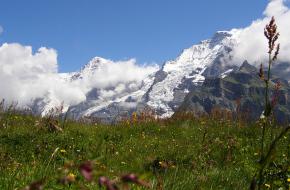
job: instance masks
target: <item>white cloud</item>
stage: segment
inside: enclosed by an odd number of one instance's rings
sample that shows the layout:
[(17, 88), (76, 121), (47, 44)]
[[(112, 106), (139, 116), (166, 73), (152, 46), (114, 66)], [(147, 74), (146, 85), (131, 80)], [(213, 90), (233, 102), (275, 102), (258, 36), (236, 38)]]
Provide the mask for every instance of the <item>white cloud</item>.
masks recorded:
[(284, 5), (285, 0), (274, 0), (270, 1), (263, 14), (268, 17), (277, 16), (281, 15), (288, 11), (288, 7)]
[(58, 75), (57, 70), (57, 54), (54, 49), (40, 48), (38, 50), (34, 55), (32, 52), (32, 47), (28, 46), (23, 46), (19, 44), (10, 44), (4, 43), (0, 48), (0, 87), (1, 85), (0, 97), (5, 99), (9, 103), (16, 100), (20, 106), (24, 106), (30, 103), (34, 98), (53, 97), (61, 102), (62, 100), (67, 104), (77, 103), (85, 98), (81, 91), (69, 84), (64, 83)]
[(63, 76), (58, 73), (57, 69), (58, 65), (57, 60), (57, 53), (54, 49), (50, 49), (43, 47), (38, 49), (36, 53), (33, 53), (31, 46), (23, 46), (17, 43), (11, 44), (4, 43), (0, 48), (0, 84), (1, 88), (0, 95), (0, 99), (3, 98), (9, 103), (17, 101), (20, 106), (28, 105), (37, 98), (45, 98), (45, 101), (49, 103), (49, 109), (62, 104), (63, 102), (65, 106), (78, 104), (86, 99), (86, 93), (95, 88), (103, 89), (102, 92), (104, 98), (116, 95), (124, 92), (129, 84), (137, 84), (136, 89), (140, 86), (143, 79), (157, 69), (155, 66), (139, 66), (134, 59), (126, 61), (115, 62), (103, 59), (103, 63), (95, 64), (99, 67), (93, 73), (83, 70), (82, 74), (83, 78), (72, 82), (63, 80)]
[[(110, 100), (122, 97), (129, 92), (133, 92), (139, 89), (142, 85), (144, 79), (149, 75), (157, 71), (160, 68), (156, 65), (138, 65), (135, 59), (131, 59), (126, 61), (117, 61), (107, 60), (102, 58), (96, 57), (87, 65), (85, 69), (81, 71), (81, 75), (80, 79), (74, 81), (71, 83), (77, 86), (86, 94), (93, 89), (100, 89), (99, 94), (99, 99), (107, 100), (110, 99)], [(94, 70), (94, 72), (91, 71)]]
[(264, 12), (264, 18), (253, 21), (251, 25), (245, 28), (239, 30), (237, 37), (239, 44), (233, 51), (234, 62), (241, 62), (246, 59), (252, 63), (260, 64), (261, 62), (264, 63), (267, 61), (267, 40), (263, 34), (264, 28), (269, 22), (272, 16), (275, 16), (276, 22), (278, 26), (278, 31), (280, 32), (279, 43), (281, 44), (281, 48), (279, 57), (279, 61), (290, 62), (290, 11), (288, 7), (286, 7), (284, 0), (271, 0), (267, 6)]
[(123, 89), (122, 85), (118, 86), (119, 85), (120, 84), (136, 82), (139, 83), (147, 76), (157, 70), (157, 65), (147, 66), (141, 66), (137, 64), (135, 59), (131, 59), (126, 61), (119, 61), (115, 62), (113, 61), (100, 58), (94, 58), (99, 60), (99, 62), (94, 64), (99, 67), (93, 71), (95, 72), (90, 72), (90, 68), (88, 68), (81, 73), (83, 78), (80, 82), (84, 85), (89, 86), (89, 88), (107, 88), (112, 87), (119, 86), (118, 89)]

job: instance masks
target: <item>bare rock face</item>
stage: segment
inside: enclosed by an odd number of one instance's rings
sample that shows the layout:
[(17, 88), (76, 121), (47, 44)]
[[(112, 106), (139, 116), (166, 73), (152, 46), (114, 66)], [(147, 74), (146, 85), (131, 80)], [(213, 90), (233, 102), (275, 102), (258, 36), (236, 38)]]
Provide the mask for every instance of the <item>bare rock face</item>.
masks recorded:
[[(258, 70), (245, 61), (239, 69), (230, 73), (229, 75), (223, 78), (210, 78), (206, 79), (201, 87), (192, 91), (186, 96), (185, 100), (178, 111), (183, 111), (210, 114), (214, 109), (227, 110), (235, 114), (239, 114), (236, 112), (246, 113), (249, 119), (255, 120), (260, 117), (264, 109), (264, 96), (265, 90), (264, 83), (258, 76)], [(277, 105), (275, 106), (274, 113), (275, 119), (280, 123), (286, 123), (290, 121), (290, 84), (285, 80), (273, 77), (275, 78), (271, 82), (272, 86), (279, 81), (282, 85), (282, 87), (279, 91), (275, 91), (272, 87), (270, 91), (271, 97), (277, 96)]]

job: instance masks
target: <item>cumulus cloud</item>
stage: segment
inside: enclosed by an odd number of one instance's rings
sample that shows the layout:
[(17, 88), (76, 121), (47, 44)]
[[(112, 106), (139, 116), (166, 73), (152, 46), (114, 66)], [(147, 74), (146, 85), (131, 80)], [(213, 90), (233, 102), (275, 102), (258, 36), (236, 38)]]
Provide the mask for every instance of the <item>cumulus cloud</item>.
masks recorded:
[[(81, 73), (82, 74), (82, 78), (81, 82), (85, 85), (91, 88), (108, 88), (117, 86), (120, 84), (136, 82), (141, 82), (147, 76), (157, 70), (157, 65), (150, 65), (146, 66), (138, 65), (135, 59), (131, 59), (126, 61), (118, 61), (116, 62), (97, 57), (91, 61)], [(118, 88), (121, 88), (122, 84), (121, 86)]]
[(234, 61), (237, 62), (241, 62), (246, 59), (252, 63), (259, 65), (262, 62), (266, 63), (267, 59), (267, 40), (264, 36), (263, 33), (265, 25), (268, 24), (272, 16), (274, 16), (276, 20), (278, 26), (278, 30), (280, 33), (279, 41), (281, 45), (281, 48), (279, 57), (279, 61), (284, 62), (290, 62), (290, 21), (290, 12), (289, 8), (285, 4), (286, 0), (271, 0), (268, 4), (263, 14), (263, 18), (253, 21), (248, 27), (238, 30), (236, 38), (238, 39), (238, 46), (234, 49), (233, 53)]
[(276, 16), (281, 15), (287, 12), (288, 11), (288, 7), (284, 5), (285, 0), (274, 0), (270, 1), (268, 5), (263, 14), (268, 17)]
[(39, 48), (34, 54), (31, 46), (24, 46), (16, 43), (10, 44), (5, 43), (0, 46), (0, 87), (1, 85), (0, 98), (5, 99), (9, 103), (17, 101), (19, 106), (24, 106), (29, 105), (36, 99), (43, 98), (48, 105), (45, 111), (63, 103), (65, 107), (72, 105), (78, 104), (86, 99), (86, 94), (91, 90), (95, 88), (102, 89), (103, 97), (108, 97), (113, 96), (126, 90), (126, 86), (138, 88), (141, 84), (142, 80), (157, 69), (155, 66), (139, 66), (134, 59), (126, 61), (115, 62), (99, 58), (102, 61), (96, 64), (95, 59), (80, 72), (82, 77), (72, 81), (64, 80), (66, 74), (62, 74), (58, 73), (57, 53), (56, 50), (43, 47)]
[(87, 65), (83, 68), (79, 75), (77, 79), (71, 82), (73, 84), (80, 87), (85, 94), (94, 89), (99, 89), (98, 94), (100, 99), (114, 99), (119, 98), (126, 94), (130, 92), (134, 92), (142, 87), (145, 78), (151, 74), (155, 73), (159, 68), (157, 65), (138, 65), (135, 59), (132, 59), (124, 61), (114, 61), (96, 57)]
[(68, 84), (62, 81), (57, 72), (57, 54), (55, 50), (43, 47), (38, 49), (36, 53), (33, 54), (32, 47), (28, 46), (23, 46), (16, 43), (10, 44), (4, 43), (0, 48), (0, 87), (1, 85), (0, 98), (4, 99), (9, 103), (16, 101), (21, 107), (30, 104), (34, 99), (46, 97), (49, 98), (55, 97), (53, 98), (67, 104), (71, 104), (76, 103), (84, 99), (82, 92), (72, 86), (72, 84)]

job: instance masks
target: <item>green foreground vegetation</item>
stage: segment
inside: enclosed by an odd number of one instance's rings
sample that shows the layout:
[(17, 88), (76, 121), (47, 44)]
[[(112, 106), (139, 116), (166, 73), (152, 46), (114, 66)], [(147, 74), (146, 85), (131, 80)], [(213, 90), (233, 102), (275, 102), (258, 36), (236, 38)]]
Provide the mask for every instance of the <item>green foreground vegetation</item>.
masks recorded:
[[(260, 153), (261, 125), (257, 123), (248, 125), (233, 121), (209, 118), (182, 117), (164, 121), (130, 121), (113, 126), (109, 126), (67, 121), (58, 125), (64, 129), (60, 131), (54, 131), (49, 128), (49, 119), (14, 113), (5, 113), (1, 115), (0, 126), (0, 190), (22, 189), (33, 182), (41, 180), (44, 185), (44, 189), (100, 189), (97, 179), (101, 176), (106, 176), (113, 180), (117, 180), (119, 176), (128, 173), (134, 173), (141, 179), (149, 183), (155, 189), (249, 189), (252, 178), (258, 168)], [(279, 142), (271, 157), (271, 161), (265, 171), (263, 189), (289, 189), (290, 181), (290, 136), (288, 132)], [(79, 170), (79, 165), (89, 160), (93, 168), (93, 181), (86, 181)], [(283, 128), (266, 128), (266, 145), (269, 146), (270, 142)], [(130, 183), (130, 189), (146, 189), (135, 185)], [(70, 175), (70, 180), (61, 180)]]

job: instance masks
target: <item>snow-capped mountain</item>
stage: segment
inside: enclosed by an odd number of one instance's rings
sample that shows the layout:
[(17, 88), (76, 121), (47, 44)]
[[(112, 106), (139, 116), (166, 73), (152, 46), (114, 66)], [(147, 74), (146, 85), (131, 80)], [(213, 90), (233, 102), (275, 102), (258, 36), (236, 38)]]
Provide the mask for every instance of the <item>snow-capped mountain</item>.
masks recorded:
[[(118, 81), (117, 77), (123, 76), (122, 73), (118, 76), (112, 76), (115, 71), (119, 69), (118, 63), (99, 57), (94, 58), (78, 72), (59, 74), (60, 80), (81, 88), (86, 97), (84, 101), (75, 105), (64, 105), (64, 111), (68, 111), (71, 116), (75, 118), (79, 118), (85, 116), (92, 116), (100, 118), (104, 121), (113, 121), (116, 117), (129, 116), (133, 111), (140, 110), (147, 106), (156, 111), (156, 114), (161, 117), (170, 117), (181, 104), (184, 100), (185, 96), (197, 86), (201, 85), (206, 77), (224, 77), (237, 67), (233, 64), (229, 64), (231, 57), (230, 53), (237, 42), (237, 38), (238, 30), (220, 31), (215, 34), (212, 39), (205, 40), (196, 45), (182, 51), (179, 57), (174, 60), (166, 62), (160, 69), (156, 66), (147, 69), (145, 74), (143, 69), (136, 75), (141, 76), (140, 80), (136, 80), (136, 76), (131, 80), (130, 76), (126, 77), (122, 80)], [(54, 99), (52, 94), (48, 94), (48, 97), (36, 101), (38, 112), (45, 114), (50, 109), (60, 104)], [(43, 108), (39, 111), (39, 107)]]
[[(139, 74), (142, 75), (139, 81), (136, 77), (130, 79), (130, 76), (124, 76), (125, 79), (118, 81), (114, 76), (110, 76), (111, 70), (114, 65), (119, 64), (103, 58), (95, 57), (86, 65), (78, 72), (69, 75), (65, 80), (69, 81), (72, 83), (78, 83), (86, 89), (86, 100), (76, 105), (71, 106), (69, 109), (69, 113), (72, 117), (77, 118), (88, 116), (93, 116), (107, 122), (107, 121), (111, 122), (116, 117), (128, 117), (130, 113), (136, 110), (138, 105), (142, 100), (143, 95), (145, 94), (153, 83), (156, 71), (160, 68), (157, 66), (152, 66), (140, 71), (145, 71), (146, 73)], [(102, 72), (108, 72), (108, 75), (107, 75)], [(103, 78), (99, 76), (103, 74)], [(117, 67), (112, 69), (119, 69)], [(125, 62), (124, 66), (126, 66)]]
[(222, 75), (223, 77), (235, 68), (234, 64), (229, 64), (231, 59), (230, 52), (237, 42), (236, 37), (238, 30), (233, 30), (231, 31), (220, 31), (215, 34), (212, 39), (203, 41), (201, 43), (183, 51), (179, 57), (172, 61), (169, 61), (164, 64), (160, 71), (157, 72), (156, 79), (157, 79), (152, 86), (146, 96), (147, 104), (155, 110), (162, 117), (170, 117), (182, 102), (186, 94), (193, 88), (202, 84), (206, 77), (215, 77)]

